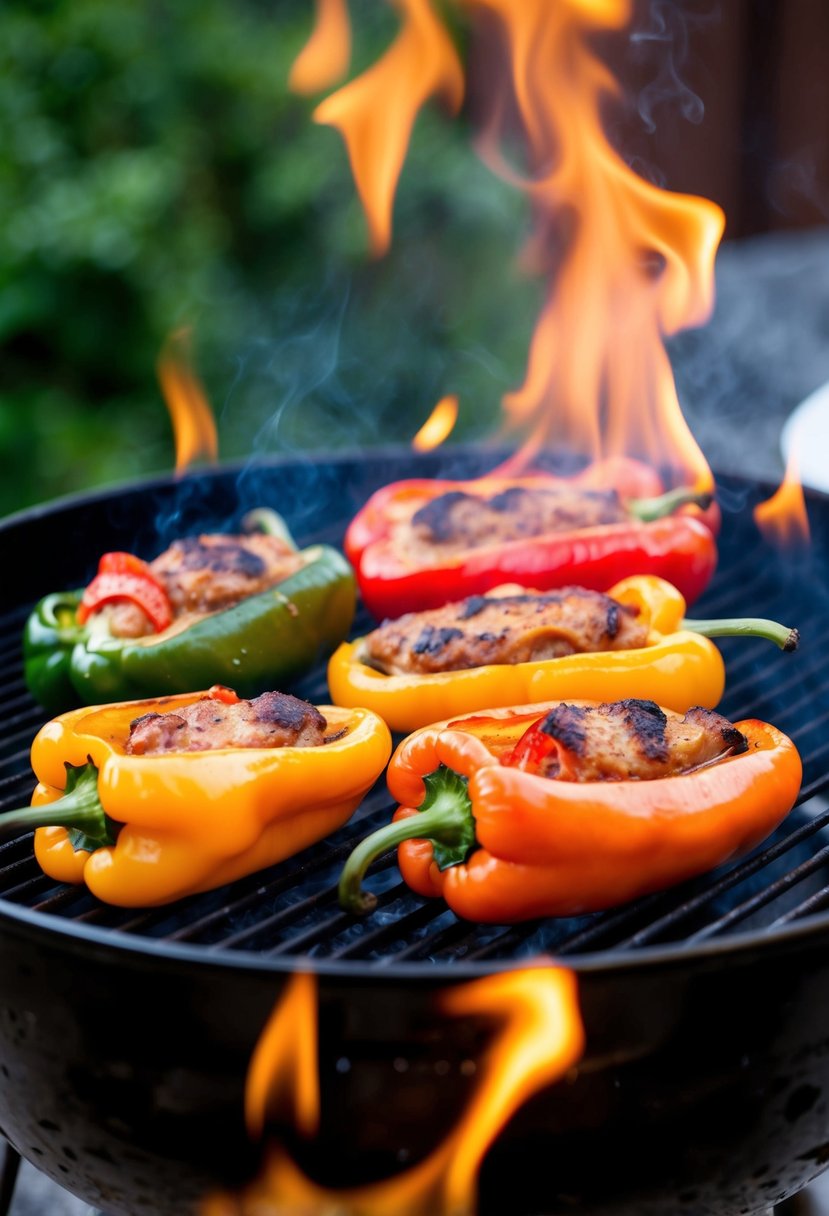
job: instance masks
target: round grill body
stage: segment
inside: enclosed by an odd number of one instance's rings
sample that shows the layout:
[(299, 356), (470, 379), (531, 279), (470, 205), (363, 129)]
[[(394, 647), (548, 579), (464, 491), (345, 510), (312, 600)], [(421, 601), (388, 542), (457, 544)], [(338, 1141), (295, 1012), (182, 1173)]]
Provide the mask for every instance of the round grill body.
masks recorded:
[[(216, 1188), (234, 1188), (256, 1173), (262, 1150), (244, 1128), (244, 1082), (258, 1037), (294, 970), (313, 970), (318, 977), (321, 1126), (312, 1141), (302, 1141), (276, 1110), (267, 1134), (280, 1137), (307, 1173), (334, 1190), (389, 1176), (425, 1157), (458, 1122), (497, 1027), (484, 1020), (446, 1018), (436, 1006), (442, 988), (552, 957), (576, 970), (588, 1047), (576, 1071), (522, 1105), (486, 1156), (480, 1180), (481, 1214), (735, 1213), (761, 1211), (817, 1175), (827, 1162), (829, 926), (823, 791), (829, 784), (829, 670), (822, 658), (829, 585), (825, 562), (829, 499), (810, 498), (814, 543), (809, 555), (779, 556), (754, 530), (750, 507), (771, 490), (733, 477), (720, 479), (724, 517), (720, 570), (694, 615), (769, 615), (801, 627), (802, 651), (789, 658), (757, 642), (723, 643), (729, 678), (723, 713), (772, 720), (796, 740), (806, 762), (802, 802), (762, 851), (691, 884), (594, 916), (513, 927), (463, 925), (440, 905), (421, 901), (401, 884), (393, 859), (375, 875), (379, 912), (358, 924), (338, 910), (333, 884), (352, 843), (390, 814), (389, 798), (379, 785), (345, 829), (291, 861), (217, 891), (148, 912), (108, 909), (83, 890), (52, 884), (32, 860), (30, 835), (0, 846), (0, 1129), (25, 1157), (90, 1203), (116, 1216), (181, 1216)], [(475, 476), (495, 464), (476, 452), (418, 457), (395, 451), (363, 457), (281, 462), (150, 482), (25, 512), (0, 525), (0, 557), (15, 590), (0, 619), (7, 710), (0, 762), (0, 811), (25, 803), (32, 789), (27, 747), (45, 716), (27, 695), (21, 677), (20, 629), (38, 596), (88, 581), (103, 550), (126, 548), (150, 558), (178, 534), (232, 528), (247, 508), (267, 504), (283, 511), (300, 542), (341, 542), (346, 522), (375, 488), (394, 478), (419, 475)], [(290, 690), (314, 700), (327, 700), (322, 668)]]

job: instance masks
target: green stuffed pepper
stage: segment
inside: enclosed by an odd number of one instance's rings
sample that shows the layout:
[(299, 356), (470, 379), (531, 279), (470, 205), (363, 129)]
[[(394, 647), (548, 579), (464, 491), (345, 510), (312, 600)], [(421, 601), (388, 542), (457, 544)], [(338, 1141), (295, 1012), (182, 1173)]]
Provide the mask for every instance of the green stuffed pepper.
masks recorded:
[[(26, 622), (23, 643), (25, 681), (33, 697), (48, 710), (56, 713), (75, 706), (182, 692), (225, 683), (247, 698), (281, 686), (305, 672), (346, 638), (355, 612), (355, 583), (351, 566), (337, 550), (324, 544), (297, 550), (280, 517), (268, 510), (257, 510), (244, 517), (244, 535), (184, 538), (150, 564), (123, 552), (103, 555), (97, 577), (83, 590), (52, 593), (39, 601)], [(272, 544), (276, 557), (261, 548)]]

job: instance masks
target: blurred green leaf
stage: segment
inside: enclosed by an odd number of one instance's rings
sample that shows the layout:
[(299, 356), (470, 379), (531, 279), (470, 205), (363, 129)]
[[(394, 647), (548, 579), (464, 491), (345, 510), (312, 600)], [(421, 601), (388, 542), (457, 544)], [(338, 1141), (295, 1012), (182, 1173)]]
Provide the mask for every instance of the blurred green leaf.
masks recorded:
[[(395, 247), (379, 262), (367, 257), (366, 230), (339, 134), (312, 122), (313, 101), (290, 96), (285, 85), (291, 64), (312, 27), (312, 0), (281, 0), (277, 7), (257, 0), (148, 0), (140, 6), (109, 0), (7, 0), (0, 10), (0, 335), (4, 353), (0, 395), (0, 514), (65, 493), (172, 468), (174, 446), (154, 367), (163, 342), (174, 326), (192, 325), (197, 367), (218, 416), (221, 457), (410, 440), (441, 394), (461, 393), (460, 438), (489, 433), (499, 415), (499, 396), (520, 381), (540, 288), (513, 270), (527, 216), (516, 192), (487, 173), (470, 148), (465, 125), (428, 106), (417, 123), (395, 206)], [(353, 0), (356, 69), (371, 62), (395, 34), (394, 10), (373, 0)]]

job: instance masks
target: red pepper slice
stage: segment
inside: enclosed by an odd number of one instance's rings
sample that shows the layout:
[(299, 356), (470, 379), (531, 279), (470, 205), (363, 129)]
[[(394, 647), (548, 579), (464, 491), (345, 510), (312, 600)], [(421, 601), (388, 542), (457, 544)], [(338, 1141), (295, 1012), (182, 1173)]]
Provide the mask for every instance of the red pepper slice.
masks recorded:
[(154, 578), (147, 563), (142, 559), (131, 553), (120, 551), (112, 551), (102, 555), (99, 561), (98, 574), (107, 573), (133, 573)]
[(525, 732), (512, 750), (501, 758), (502, 765), (536, 773), (540, 771), (544, 761), (557, 746), (556, 740), (540, 729), (543, 716), (533, 723)]
[(240, 698), (235, 691), (227, 686), (219, 684), (215, 684), (210, 687), (207, 694), (209, 698), (224, 704), (235, 704), (239, 702)]
[(112, 552), (103, 555), (100, 560), (98, 573), (85, 590), (77, 611), (77, 622), (83, 625), (92, 614), (108, 603), (126, 600), (135, 603), (146, 615), (156, 632), (161, 632), (171, 624), (173, 617), (172, 605), (165, 588), (152, 573), (147, 563), (134, 555), (123, 552)]

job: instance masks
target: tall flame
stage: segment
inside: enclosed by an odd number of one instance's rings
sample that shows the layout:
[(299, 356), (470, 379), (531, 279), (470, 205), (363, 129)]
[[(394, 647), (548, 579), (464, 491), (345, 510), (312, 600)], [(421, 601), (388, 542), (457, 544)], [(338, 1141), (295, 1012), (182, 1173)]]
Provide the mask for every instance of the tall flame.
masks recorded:
[(165, 343), (158, 361), (157, 373), (173, 426), (176, 455), (175, 469), (181, 473), (199, 458), (214, 462), (218, 455), (218, 440), (216, 426), (206, 394), (192, 366), (190, 351), (190, 330), (182, 329), (172, 334)]
[[(683, 417), (663, 339), (682, 328), (703, 323), (713, 307), (713, 261), (725, 225), (722, 210), (707, 200), (661, 190), (638, 177), (612, 148), (603, 131), (600, 106), (618, 90), (613, 78), (591, 49), (587, 38), (597, 31), (622, 29), (630, 20), (632, 0), (455, 0), (456, 7), (494, 17), (508, 49), (511, 80), (505, 86), (517, 107), (526, 140), (529, 168), (526, 176), (509, 167), (501, 150), (506, 108), (500, 100), (492, 105), (492, 122), (479, 141), (480, 153), (491, 167), (529, 195), (537, 222), (524, 262), (550, 274), (550, 289), (530, 347), (524, 384), (503, 401), (510, 427), (527, 433), (526, 443), (505, 471), (520, 472), (542, 447), (550, 444), (593, 458), (630, 454), (673, 469), (675, 478), (705, 491), (713, 486), (710, 470)], [(442, 91), (457, 108), (465, 85), (457, 57), (428, 0), (397, 0), (405, 24), (399, 38), (379, 62), (316, 108), (315, 119), (338, 127), (346, 142), (376, 254), (385, 251), (391, 238), (391, 205), (416, 114), (427, 97)], [(558, 257), (551, 235), (568, 228), (568, 248)]]
[(285, 992), (258, 1043), (251, 1062), (246, 1085), (245, 1108), (247, 1126), (255, 1137), (261, 1136), (268, 1111), (276, 1107), (288, 1107), (295, 1127), (305, 1136), (311, 1136), (317, 1129), (319, 1118), (319, 1092), (317, 1068), (317, 998), (316, 983), (313, 975), (300, 973), (291, 978)]
[[(586, 36), (595, 29), (624, 27), (630, 18), (630, 0), (521, 0), (470, 0), (498, 15), (509, 45), (515, 93), (537, 177), (523, 184), (535, 206), (537, 223), (528, 258), (537, 265), (545, 261), (545, 238), (562, 215), (570, 217), (571, 238), (553, 280), (531, 347), (524, 386), (504, 399), (511, 421), (532, 428), (523, 463), (548, 442), (596, 458), (627, 454), (670, 465), (700, 489), (711, 489), (710, 471), (682, 417), (663, 338), (684, 327), (701, 323), (713, 308), (713, 261), (725, 223), (721, 208), (703, 199), (665, 192), (636, 176), (609, 144), (602, 127), (600, 108), (604, 96), (616, 92), (615, 81), (589, 47)], [(483, 156), (508, 176), (497, 149), (497, 131), (489, 130), (480, 144)]]
[[(447, 990), (439, 998), (439, 1009), (449, 1016), (459, 1018), (490, 1017), (502, 1022), (502, 1028), (482, 1065), (482, 1076), (468, 1106), (447, 1138), (420, 1164), (394, 1178), (335, 1193), (310, 1181), (281, 1148), (273, 1148), (262, 1177), (240, 1197), (213, 1196), (203, 1205), (202, 1216), (285, 1216), (335, 1210), (342, 1216), (458, 1216), (475, 1211), (478, 1172), (485, 1153), (508, 1120), (530, 1095), (560, 1079), (579, 1059), (585, 1046), (574, 974), (560, 967), (543, 966), (495, 975)], [(248, 1083), (247, 1107), (253, 1131), (261, 1129), (271, 1089), (262, 1083), (269, 1074), (274, 1085), (284, 1094), (286, 1079), (297, 1078), (296, 1059), (308, 1057), (308, 1041), (316, 1051), (316, 1022), (307, 1018), (310, 977), (299, 975), (293, 979), (258, 1047)]]
[(771, 497), (754, 508), (754, 517), (756, 524), (767, 541), (779, 548), (792, 548), (808, 544), (810, 537), (809, 521), (799, 472), (795, 443), (792, 443), (783, 480), (779, 488)]
[(396, 0), (404, 21), (400, 33), (380, 61), (318, 106), (314, 114), (315, 121), (338, 128), (345, 139), (357, 188), (368, 220), (371, 247), (376, 256), (386, 251), (391, 241), (393, 199), (417, 114), (427, 99), (439, 94), (453, 110), (460, 107), (464, 89), (463, 70), (448, 34), (440, 23), (429, 0)]
[(294, 92), (304, 95), (316, 93), (333, 86), (347, 72), (351, 54), (351, 32), (347, 4), (347, 0), (317, 0), (315, 25), (311, 36), (294, 62), (289, 77), (289, 86)]

